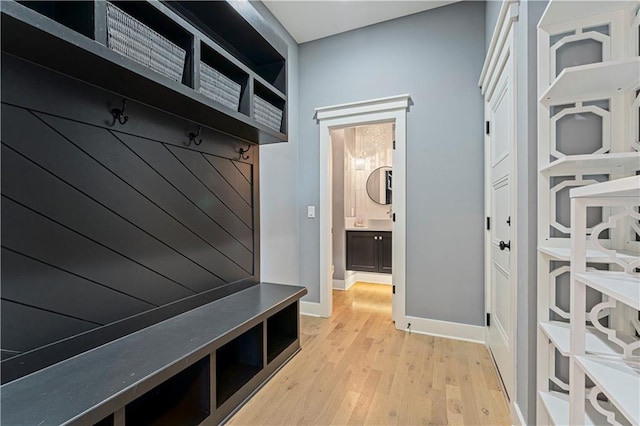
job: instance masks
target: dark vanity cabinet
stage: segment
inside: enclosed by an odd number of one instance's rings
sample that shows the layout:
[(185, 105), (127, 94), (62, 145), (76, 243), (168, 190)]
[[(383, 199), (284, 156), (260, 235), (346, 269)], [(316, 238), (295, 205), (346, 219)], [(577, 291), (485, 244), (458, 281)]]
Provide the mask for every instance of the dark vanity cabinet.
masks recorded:
[(392, 273), (392, 232), (374, 231), (347, 231), (346, 246), (346, 270), (379, 273)]

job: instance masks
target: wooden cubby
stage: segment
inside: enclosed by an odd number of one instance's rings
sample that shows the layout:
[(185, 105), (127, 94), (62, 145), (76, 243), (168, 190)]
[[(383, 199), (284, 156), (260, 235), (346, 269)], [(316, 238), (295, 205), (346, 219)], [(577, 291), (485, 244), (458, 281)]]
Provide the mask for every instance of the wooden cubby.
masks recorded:
[(270, 89), (259, 81), (256, 80), (254, 83), (254, 94), (258, 96), (283, 112), (280, 130), (280, 132), (286, 132), (287, 124), (287, 120), (286, 97), (282, 94), (277, 93)]
[(270, 363), (287, 348), (296, 342), (299, 336), (298, 317), (299, 317), (298, 304), (294, 303), (276, 313), (267, 319), (267, 363)]
[(237, 110), (245, 116), (250, 116), (250, 95), (251, 91), (249, 83), (249, 73), (225, 56), (217, 50), (213, 48), (211, 44), (201, 42), (200, 49), (201, 61), (210, 66), (230, 79), (237, 83), (241, 86), (239, 105)]
[(36, 1), (22, 0), (17, 2), (23, 5), (30, 9), (59, 23), (64, 26), (90, 38), (94, 37), (95, 14), (93, 1)]
[[(159, 109), (206, 127), (221, 131), (249, 142), (261, 144), (287, 141), (286, 108), (286, 80), (287, 46), (249, 3), (220, 1), (212, 2), (112, 1), (112, 3), (184, 50), (186, 54), (182, 81), (176, 82), (110, 49), (107, 45), (106, 4), (105, 0), (81, 1), (25, 1), (5, 0), (2, 6), (2, 51), (116, 93), (124, 97)], [(200, 58), (241, 85), (241, 98), (238, 110), (230, 109), (198, 92)], [(280, 129), (271, 129), (256, 122), (251, 113), (251, 103), (255, 87), (263, 98), (274, 98), (285, 114)]]
[(218, 408), (225, 402), (235, 393), (259, 373), (264, 366), (263, 357), (263, 323), (260, 323), (216, 350), (216, 403)]
[(174, 425), (193, 426), (201, 424), (210, 414), (210, 357), (207, 356), (154, 388), (127, 405), (125, 409), (125, 424), (132, 425)]

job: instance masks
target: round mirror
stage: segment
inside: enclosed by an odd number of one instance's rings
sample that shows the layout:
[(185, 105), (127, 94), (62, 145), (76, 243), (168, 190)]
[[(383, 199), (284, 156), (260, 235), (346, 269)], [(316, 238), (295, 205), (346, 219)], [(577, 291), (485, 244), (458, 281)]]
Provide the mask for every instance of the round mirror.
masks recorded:
[(374, 170), (368, 177), (366, 185), (368, 196), (375, 202), (382, 205), (389, 205), (392, 201), (392, 168), (389, 166), (384, 166)]

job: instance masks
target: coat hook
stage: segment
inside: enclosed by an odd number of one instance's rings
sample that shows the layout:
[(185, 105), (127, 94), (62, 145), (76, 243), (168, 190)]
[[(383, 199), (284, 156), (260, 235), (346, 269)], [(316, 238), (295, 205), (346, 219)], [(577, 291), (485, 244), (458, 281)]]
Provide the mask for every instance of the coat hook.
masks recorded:
[(127, 101), (126, 99), (122, 99), (122, 109), (114, 108), (110, 111), (113, 117), (113, 121), (111, 125), (112, 126), (114, 126), (117, 120), (121, 125), (123, 125), (127, 122), (129, 118), (128, 116), (124, 116), (124, 114), (126, 107)]
[(238, 160), (242, 159), (243, 160), (248, 160), (249, 158), (249, 156), (248, 155), (244, 155), (248, 153), (251, 147), (251, 145), (248, 145), (246, 149), (242, 148), (239, 148), (238, 150), (239, 156)]
[(201, 144), (203, 140), (201, 139), (198, 140), (196, 139), (200, 134), (203, 128), (200, 126), (197, 127), (197, 133), (191, 132), (188, 134), (189, 140), (188, 142), (185, 142), (185, 146), (190, 146), (193, 142), (196, 146)]

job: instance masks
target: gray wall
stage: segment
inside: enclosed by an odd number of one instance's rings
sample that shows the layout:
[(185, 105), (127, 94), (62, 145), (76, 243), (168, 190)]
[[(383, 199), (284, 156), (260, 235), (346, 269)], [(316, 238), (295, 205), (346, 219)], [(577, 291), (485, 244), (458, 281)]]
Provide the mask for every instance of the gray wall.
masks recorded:
[(251, 2), (254, 6), (288, 44), (288, 114), (289, 138), (288, 143), (283, 143), (260, 146), (260, 194), (261, 204), (260, 208), (261, 252), (261, 281), (288, 284), (299, 284), (298, 235), (297, 172), (299, 136), (298, 93), (298, 45), (266, 7), (260, 2)]
[(484, 307), (483, 271), (483, 104), (477, 84), (484, 58), (485, 42), (484, 4), (480, 2), (462, 2), (300, 45), (300, 136), (299, 155), (300, 281), (308, 287), (309, 293), (305, 300), (319, 302), (319, 225), (317, 220), (308, 220), (304, 215), (306, 205), (318, 205), (319, 169), (318, 126), (313, 117), (315, 108), (324, 106), (407, 93), (411, 95), (415, 104), (408, 113), (407, 180), (407, 315), (482, 326)]

